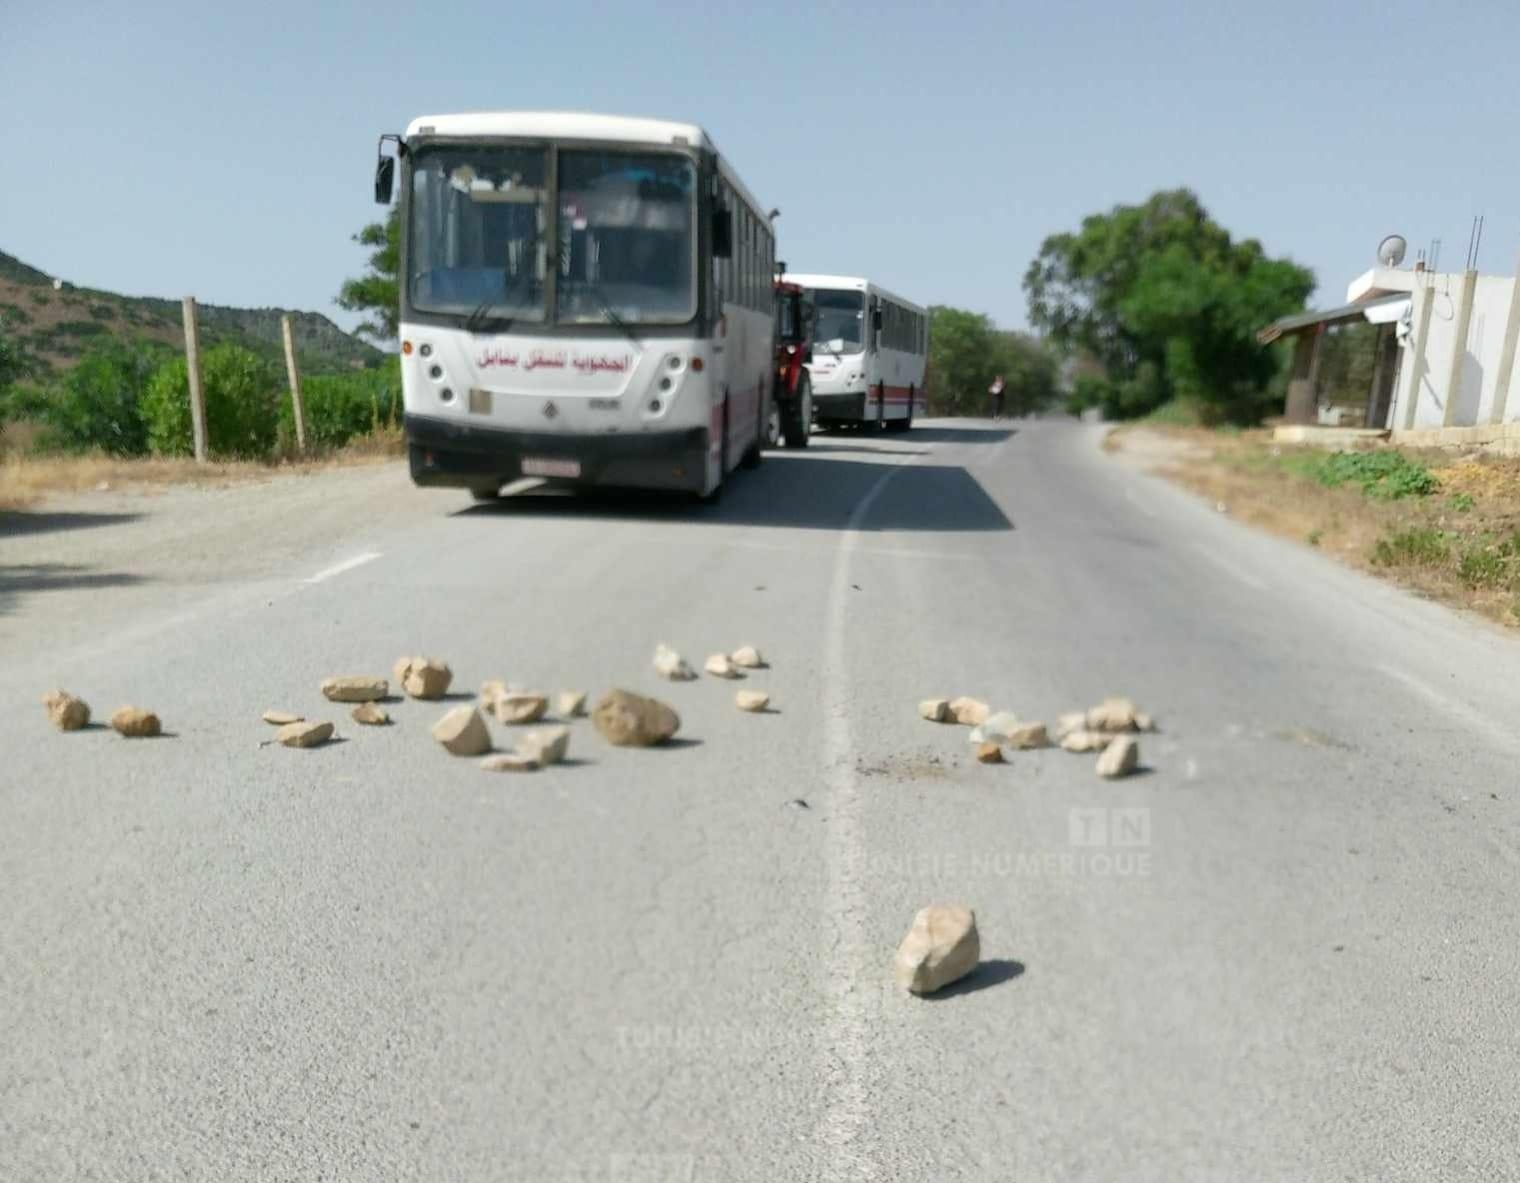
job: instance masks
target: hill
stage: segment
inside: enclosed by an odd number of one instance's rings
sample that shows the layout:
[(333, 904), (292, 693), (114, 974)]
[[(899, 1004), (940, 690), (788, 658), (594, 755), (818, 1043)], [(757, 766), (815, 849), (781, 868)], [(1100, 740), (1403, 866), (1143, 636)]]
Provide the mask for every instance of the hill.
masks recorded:
[[(58, 288), (47, 274), (0, 251), (0, 320), (34, 376), (40, 378), (72, 366), (92, 345), (105, 338), (142, 339), (177, 350), (183, 348), (182, 310), (179, 300), (129, 296), (65, 284)], [(237, 343), (267, 355), (282, 355), (281, 316), (291, 311), (298, 356), (304, 370), (312, 372), (343, 370), (371, 365), (384, 356), (380, 350), (345, 332), (324, 314), (274, 308), (248, 309), (198, 304), (202, 348), (225, 342)]]

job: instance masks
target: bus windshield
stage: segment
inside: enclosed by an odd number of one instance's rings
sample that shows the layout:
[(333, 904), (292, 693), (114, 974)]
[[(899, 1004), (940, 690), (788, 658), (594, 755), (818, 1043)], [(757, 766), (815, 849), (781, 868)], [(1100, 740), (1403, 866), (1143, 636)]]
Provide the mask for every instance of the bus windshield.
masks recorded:
[(545, 318), (546, 234), (548, 207), (546, 149), (476, 145), (420, 148), (413, 158), (408, 263), (409, 293), (414, 306), (425, 311), (542, 322)]
[(696, 315), (694, 247), (696, 174), (691, 160), (678, 154), (563, 149), (559, 160), (557, 318), (561, 323), (681, 323)]
[(812, 293), (816, 308), (815, 347), (838, 354), (859, 353), (864, 349), (864, 296), (861, 291), (819, 289)]

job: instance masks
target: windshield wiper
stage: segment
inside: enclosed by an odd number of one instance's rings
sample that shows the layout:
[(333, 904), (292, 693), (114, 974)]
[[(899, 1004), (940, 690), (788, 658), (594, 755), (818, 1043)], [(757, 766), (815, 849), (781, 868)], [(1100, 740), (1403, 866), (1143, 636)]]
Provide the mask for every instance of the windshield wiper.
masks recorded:
[(589, 283), (583, 286), (592, 293), (607, 321), (617, 327), (631, 343), (641, 346), (641, 342), (627, 322), (622, 319), (616, 311), (612, 303), (602, 290), (599, 284)]
[(463, 322), (464, 327), (472, 333), (491, 332), (505, 332), (514, 322), (514, 318), (488, 315), (489, 310), (493, 305), (489, 298), (477, 306)]

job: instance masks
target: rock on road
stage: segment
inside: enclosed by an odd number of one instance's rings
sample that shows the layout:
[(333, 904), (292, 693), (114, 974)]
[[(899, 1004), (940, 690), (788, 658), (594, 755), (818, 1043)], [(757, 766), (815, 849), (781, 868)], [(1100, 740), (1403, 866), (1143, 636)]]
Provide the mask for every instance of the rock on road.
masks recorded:
[[(222, 490), (70, 499), (0, 520), (0, 1008), (0, 1178), (8, 1180), (1195, 1180), (1492, 1179), (1520, 1177), (1520, 909), (1520, 648), (1494, 630), (1360, 576), (1305, 548), (1258, 534), (1099, 450), (1099, 431), (1069, 422), (929, 422), (902, 436), (827, 435), (737, 477), (714, 508), (636, 497), (520, 497), (477, 508), (461, 493), (412, 490), (398, 464)], [(545, 691), (623, 687), (670, 701), (683, 718), (677, 747), (614, 750), (577, 719), (566, 764), (511, 777), (447, 755), (427, 734), (434, 719), (490, 677)], [(1047, 748), (979, 766), (963, 729), (920, 720), (921, 699), (969, 695), (1048, 723), (1117, 693), (1157, 716), (1137, 777), (1100, 782), (1090, 757)], [(892, 983), (892, 953), (919, 908), (934, 901), (975, 908), (983, 965), (940, 996), (915, 999)], [(391, 702), (392, 727), (361, 729), (317, 691), (331, 674), (377, 674), (411, 652), (448, 660), (456, 675), (451, 702)], [(85, 697), (99, 720), (130, 701), (161, 716), (164, 739), (53, 730), (39, 699), (57, 685)], [(696, 658), (754, 643), (770, 663), (741, 682), (659, 680), (650, 659), (660, 641)], [(335, 721), (339, 741), (307, 751), (267, 746), (267, 708)], [(770, 713), (736, 711), (736, 688), (769, 692)]]

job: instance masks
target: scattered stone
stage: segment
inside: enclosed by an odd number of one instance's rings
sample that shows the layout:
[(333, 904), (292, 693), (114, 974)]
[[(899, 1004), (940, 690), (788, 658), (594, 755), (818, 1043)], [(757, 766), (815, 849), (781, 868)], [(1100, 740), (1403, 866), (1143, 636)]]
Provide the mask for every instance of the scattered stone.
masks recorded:
[(285, 746), (295, 748), (312, 748), (326, 743), (334, 734), (334, 725), (330, 722), (308, 722), (303, 720), (282, 725), (276, 734), (276, 741)]
[(479, 766), (484, 770), (496, 772), (527, 772), (536, 770), (541, 766), (533, 758), (520, 752), (498, 753), (485, 757)]
[(1020, 726), (1017, 716), (1011, 712), (995, 712), (973, 728), (969, 738), (973, 744), (989, 741), (1005, 743)]
[(1054, 733), (1056, 739), (1061, 740), (1071, 733), (1087, 730), (1087, 712), (1083, 711), (1063, 713), (1059, 716)]
[(678, 652), (661, 643), (657, 648), (654, 659), (655, 669), (658, 675), (668, 680), (679, 681), (694, 680), (697, 676), (690, 666)]
[(961, 905), (931, 905), (918, 912), (908, 933), (898, 948), (894, 962), (894, 976), (898, 984), (916, 995), (931, 994), (969, 974), (978, 964), (980, 953), (979, 937), (973, 911)]
[(111, 719), (111, 727), (124, 737), (134, 738), (155, 737), (162, 735), (161, 722), (157, 715), (150, 711), (129, 706), (121, 708), (114, 713)]
[(476, 707), (466, 704), (452, 709), (433, 725), (432, 736), (454, 756), (480, 756), (491, 749), (491, 737), (484, 718)]
[(1007, 738), (1005, 742), (1011, 747), (1017, 750), (1028, 750), (1044, 748), (1050, 746), (1050, 742), (1046, 727), (1042, 722), (1027, 722), (1016, 727)]
[(948, 704), (949, 713), (956, 723), (969, 726), (976, 726), (985, 722), (992, 713), (990, 705), (970, 697), (959, 697)]
[(538, 693), (518, 691), (507, 691), (493, 698), (491, 709), (499, 722), (513, 725), (531, 723), (540, 720), (548, 711), (548, 697)]
[(751, 690), (741, 690), (736, 695), (736, 705), (740, 710), (748, 712), (764, 712), (769, 705), (770, 699), (768, 694), (764, 692)]
[(561, 691), (556, 697), (556, 711), (562, 718), (573, 718), (586, 715), (587, 696), (585, 692), (575, 691)]
[(89, 724), (91, 710), (83, 700), (63, 690), (50, 691), (43, 699), (50, 721), (62, 731), (74, 731), (82, 729)]
[(743, 676), (727, 654), (713, 654), (706, 659), (704, 666), (705, 671), (712, 676), (728, 679), (739, 678)]
[(386, 679), (360, 676), (346, 676), (325, 679), (321, 685), (321, 692), (328, 700), (336, 702), (366, 702), (384, 699), (389, 694), (389, 686)]
[(1101, 731), (1114, 733), (1136, 731), (1136, 719), (1137, 709), (1135, 703), (1127, 698), (1114, 697), (1105, 699), (1087, 712), (1086, 724), (1089, 730)]
[(1005, 762), (1002, 747), (996, 742), (986, 741), (978, 744), (976, 751), (976, 757), (979, 762), (985, 764), (1000, 764)]
[(918, 709), (922, 718), (929, 721), (944, 722), (948, 720), (950, 707), (949, 701), (944, 699), (927, 699), (920, 701)]
[(264, 722), (277, 726), (283, 726), (304, 721), (304, 716), (290, 712), (270, 709), (264, 712), (262, 718)]
[(679, 730), (680, 718), (673, 709), (657, 700), (622, 690), (613, 690), (599, 701), (593, 711), (593, 722), (598, 732), (614, 746), (654, 746), (668, 741)]
[(1145, 713), (1137, 711), (1134, 716), (1135, 729), (1140, 732), (1153, 732), (1155, 729), (1155, 723), (1153, 718), (1149, 715)]
[(374, 726), (389, 725), (392, 719), (384, 708), (375, 703), (365, 703), (354, 707), (350, 715), (355, 722), (365, 725)]
[(452, 671), (446, 663), (433, 658), (413, 657), (399, 660), (393, 670), (397, 677), (397, 682), (408, 696), (422, 700), (439, 700), (445, 695), (452, 680)]
[(535, 762), (538, 766), (547, 766), (559, 763), (566, 758), (570, 737), (570, 728), (563, 726), (555, 726), (525, 733), (516, 743), (516, 753)]
[(480, 708), (489, 712), (494, 712), (494, 705), (497, 699), (512, 692), (504, 681), (498, 680), (488, 680), (482, 684), (478, 694)]
[(795, 798), (788, 801), (785, 805), (789, 808), (800, 810), (809, 810), (812, 808), (805, 799), (799, 798)]
[(1113, 739), (1111, 735), (1097, 731), (1080, 730), (1069, 733), (1061, 739), (1061, 747), (1067, 751), (1077, 753), (1100, 751), (1106, 748)]
[(1110, 779), (1125, 776), (1134, 772), (1138, 766), (1139, 758), (1139, 746), (1136, 740), (1127, 736), (1119, 736), (1114, 738), (1102, 752), (1097, 763), (1096, 770), (1099, 776)]
[(739, 648), (730, 656), (734, 665), (744, 669), (759, 669), (767, 666), (757, 647), (747, 645)]

